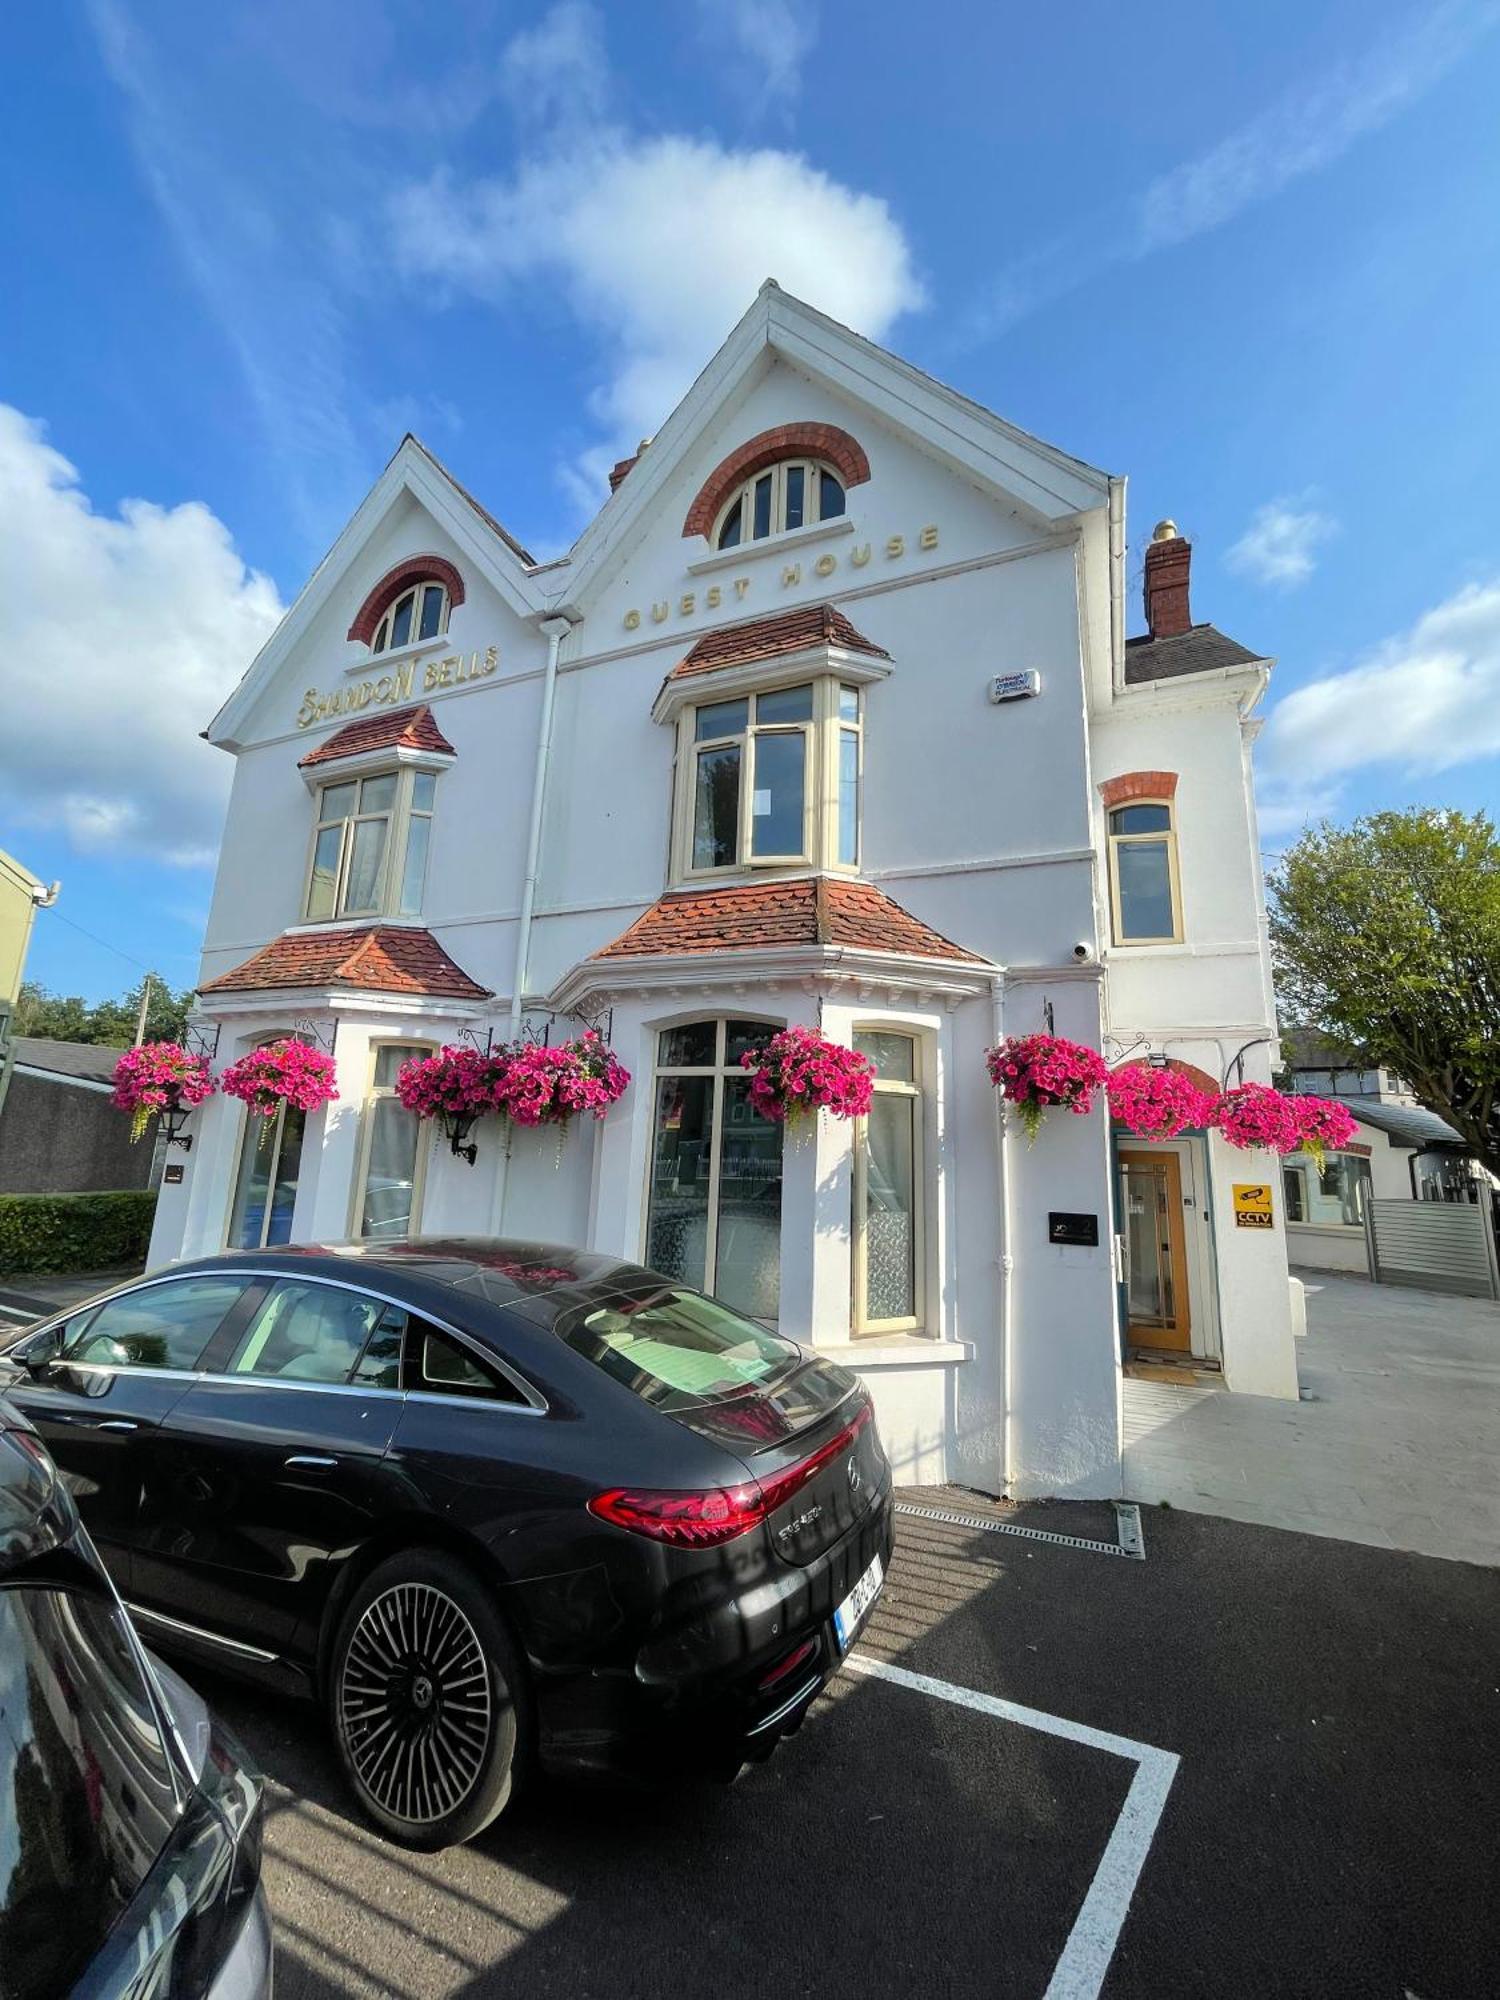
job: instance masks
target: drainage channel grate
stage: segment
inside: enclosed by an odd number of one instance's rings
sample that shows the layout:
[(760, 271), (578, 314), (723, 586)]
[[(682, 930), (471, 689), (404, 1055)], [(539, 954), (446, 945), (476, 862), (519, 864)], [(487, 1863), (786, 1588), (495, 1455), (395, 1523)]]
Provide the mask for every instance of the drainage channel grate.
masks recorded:
[(1106, 1556), (1145, 1560), (1145, 1555), (1138, 1508), (1134, 1506), (1117, 1506), (1121, 1540), (1114, 1543), (1011, 1524), (946, 1510), (934, 1509), (898, 1502), (895, 1509), (898, 1515), (927, 1520), (983, 1532), (1013, 1536), (1082, 1550)]

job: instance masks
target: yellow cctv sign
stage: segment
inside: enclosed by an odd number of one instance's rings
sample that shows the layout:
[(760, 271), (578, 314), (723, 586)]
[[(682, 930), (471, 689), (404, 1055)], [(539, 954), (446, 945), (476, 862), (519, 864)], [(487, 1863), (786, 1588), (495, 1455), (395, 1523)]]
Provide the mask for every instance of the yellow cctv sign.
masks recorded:
[(1236, 1227), (1268, 1230), (1273, 1227), (1272, 1192), (1270, 1183), (1233, 1184), (1233, 1204)]

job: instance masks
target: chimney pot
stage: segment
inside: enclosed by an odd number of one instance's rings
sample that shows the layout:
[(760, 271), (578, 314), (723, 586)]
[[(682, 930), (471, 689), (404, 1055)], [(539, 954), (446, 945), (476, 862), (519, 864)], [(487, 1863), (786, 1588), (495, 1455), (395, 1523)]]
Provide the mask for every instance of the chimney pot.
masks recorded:
[(1191, 629), (1189, 593), (1191, 546), (1179, 533), (1174, 522), (1164, 519), (1157, 524), (1145, 554), (1144, 605), (1148, 631), (1153, 639), (1180, 635)]

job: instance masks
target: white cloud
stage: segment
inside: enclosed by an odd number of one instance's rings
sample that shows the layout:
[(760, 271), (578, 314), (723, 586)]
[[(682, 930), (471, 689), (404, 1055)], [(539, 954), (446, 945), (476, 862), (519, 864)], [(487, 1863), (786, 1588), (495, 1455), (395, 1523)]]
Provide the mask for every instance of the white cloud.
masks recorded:
[(1342, 781), (1363, 768), (1386, 765), (1420, 776), (1500, 754), (1500, 580), (1464, 587), (1348, 669), (1319, 678), (1290, 692), (1274, 708), (1261, 741), (1260, 762), (1267, 793), (1261, 816), (1270, 832), (1296, 824), (1312, 810), (1328, 811)]
[(164, 508), (139, 499), (125, 500), (116, 517), (94, 512), (73, 465), (44, 440), (42, 425), (0, 403), (0, 599), (10, 608), (6, 643), (15, 681), (0, 737), (0, 787), (9, 811), (36, 824), (61, 825), (80, 849), (122, 848), (181, 863), (211, 859), (231, 773), (231, 760), (198, 736), (273, 628), (282, 610), (272, 581), (244, 566), (223, 523), (199, 502)]
[(1279, 193), (1299, 179), (1329, 165), (1429, 91), (1500, 19), (1496, 0), (1452, 0), (1420, 11), (1409, 23), (1376, 39), (1367, 50), (1311, 84), (1299, 83), (1209, 149), (1171, 168), (1137, 193), (1010, 261), (959, 323), (959, 344), (970, 345), (996, 336), (1037, 308), (1058, 299), (1118, 264), (1135, 262), (1219, 227), (1245, 210)]
[(585, 0), (561, 0), (533, 28), (517, 33), (504, 48), (500, 66), (501, 85), (510, 107), (525, 126), (553, 131), (602, 118), (610, 88), (601, 17)]
[(736, 52), (755, 92), (751, 110), (758, 114), (774, 109), (787, 113), (800, 92), (802, 67), (818, 36), (817, 11), (803, 0), (738, 0), (728, 8), (719, 0), (699, 0), (699, 14), (705, 37), (720, 47), (726, 42)]
[[(610, 462), (660, 425), (768, 276), (874, 338), (924, 299), (906, 236), (884, 199), (849, 188), (789, 150), (727, 148), (715, 139), (670, 135), (639, 136), (600, 121), (584, 128), (554, 126), (509, 177), (460, 181), (443, 171), (401, 190), (392, 203), (397, 263), (430, 294), (434, 278), (492, 301), (555, 279), (574, 314), (600, 337), (607, 375), (592, 394), (592, 413), (607, 435), (583, 457), (570, 482), (581, 505), (597, 508)], [(565, 3), (509, 48), (518, 74), (547, 79), (583, 74), (593, 88), (603, 70), (600, 18), (588, 8)]]
[(1266, 503), (1258, 509), (1247, 529), (1225, 554), (1228, 567), (1265, 584), (1288, 588), (1302, 584), (1313, 574), (1318, 546), (1337, 533), (1337, 521), (1308, 504), (1305, 496), (1291, 496)]

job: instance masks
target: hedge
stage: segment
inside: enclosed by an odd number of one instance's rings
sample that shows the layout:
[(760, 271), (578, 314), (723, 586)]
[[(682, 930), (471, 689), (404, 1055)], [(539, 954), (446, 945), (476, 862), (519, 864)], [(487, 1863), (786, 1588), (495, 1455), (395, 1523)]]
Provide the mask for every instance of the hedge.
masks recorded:
[(145, 1262), (157, 1198), (153, 1190), (62, 1194), (0, 1194), (0, 1275), (102, 1270), (119, 1265)]

